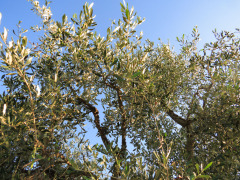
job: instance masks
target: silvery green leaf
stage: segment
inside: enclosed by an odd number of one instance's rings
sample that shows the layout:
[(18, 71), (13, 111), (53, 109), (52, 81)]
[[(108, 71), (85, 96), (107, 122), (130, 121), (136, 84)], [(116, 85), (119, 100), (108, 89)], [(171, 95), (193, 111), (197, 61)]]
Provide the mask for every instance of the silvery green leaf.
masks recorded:
[(4, 28), (3, 41), (6, 42), (8, 33), (6, 28), (4, 26)]
[(29, 65), (32, 61), (32, 58), (34, 57), (32, 57), (28, 58), (28, 59), (25, 64), (25, 65)]
[(13, 47), (13, 41), (9, 41), (9, 48)]
[(118, 29), (119, 31), (120, 26), (119, 26), (115, 28), (113, 32), (113, 33), (117, 31)]
[(25, 35), (22, 39), (22, 45), (25, 47), (27, 44), (27, 37)]
[(124, 7), (126, 7), (126, 5), (125, 0), (123, 0)]
[(36, 90), (37, 88), (37, 97), (41, 96), (40, 95), (40, 89), (38, 85), (37, 84)]
[(91, 3), (88, 8), (89, 10), (93, 7), (94, 3)]
[(3, 117), (6, 113), (7, 105), (5, 104), (4, 103), (3, 110)]

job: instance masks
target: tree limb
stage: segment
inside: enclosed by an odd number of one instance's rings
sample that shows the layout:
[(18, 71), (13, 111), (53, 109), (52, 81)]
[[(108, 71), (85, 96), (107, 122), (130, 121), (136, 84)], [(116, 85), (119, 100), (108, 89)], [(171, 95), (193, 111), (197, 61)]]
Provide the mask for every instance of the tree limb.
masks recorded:
[(183, 127), (189, 126), (188, 125), (192, 122), (188, 120), (181, 117), (172, 111), (166, 104), (162, 99), (161, 103), (166, 110), (166, 112), (175, 122)]
[(94, 117), (94, 122), (97, 128), (101, 138), (106, 148), (110, 145), (110, 143), (106, 136), (106, 135), (103, 129), (100, 124), (99, 112), (97, 108), (85, 100), (79, 97), (77, 97), (77, 99), (76, 99), (78, 104), (79, 104), (83, 103), (87, 108), (88, 109), (93, 113)]
[(190, 124), (190, 121), (189, 121), (185, 119), (184, 119), (173, 112), (171, 109), (167, 108), (167, 109), (166, 113), (177, 123), (183, 127), (185, 127)]
[(123, 104), (122, 99), (122, 92), (119, 87), (112, 83), (109, 83), (105, 82), (105, 83), (107, 86), (112, 88), (112, 89), (116, 90), (118, 99), (118, 103), (120, 111), (121, 111), (122, 117), (121, 127), (122, 137), (122, 138), (121, 155), (124, 156), (124, 152), (125, 154), (127, 148), (126, 139), (126, 113), (125, 113)]
[(124, 152), (125, 154), (127, 148), (126, 137), (126, 113), (125, 113), (123, 104), (122, 99), (122, 92), (120, 88), (121, 87), (119, 87), (115, 84), (110, 82), (106, 82), (106, 78), (110, 75), (108, 75), (105, 77), (101, 74), (95, 71), (92, 72), (99, 77), (102, 77), (103, 79), (103, 83), (107, 86), (113, 89), (117, 92), (118, 103), (120, 111), (121, 111), (122, 117), (121, 127), (122, 137), (122, 138), (121, 155), (124, 156)]

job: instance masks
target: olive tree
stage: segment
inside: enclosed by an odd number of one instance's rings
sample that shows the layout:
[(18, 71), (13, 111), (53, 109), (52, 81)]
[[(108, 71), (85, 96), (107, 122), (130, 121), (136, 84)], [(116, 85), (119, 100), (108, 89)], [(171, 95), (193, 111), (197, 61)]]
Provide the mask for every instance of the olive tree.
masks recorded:
[[(239, 60), (239, 39), (236, 34), (224, 31), (220, 33), (214, 32), (217, 41), (205, 45), (204, 49), (197, 51), (196, 44), (199, 38), (199, 35), (195, 27), (192, 34), (193, 38), (189, 41), (184, 39), (178, 39), (182, 46), (181, 53), (173, 55), (168, 46), (159, 47), (153, 50), (149, 56), (148, 68), (149, 70), (149, 87), (153, 88), (149, 92), (148, 99), (155, 98), (150, 104), (158, 106), (156, 112), (163, 112), (182, 128), (179, 133), (185, 138), (180, 142), (185, 144), (183, 151), (179, 152), (184, 163), (189, 173), (192, 174), (195, 164), (212, 162), (216, 165), (211, 168), (212, 179), (237, 179), (239, 176), (239, 130)], [(176, 163), (180, 164), (181, 160), (177, 160)]]
[[(106, 178), (117, 179), (171, 179), (179, 175), (191, 179), (209, 178), (211, 174), (214, 179), (239, 178), (239, 56), (239, 39), (234, 33), (224, 32), (219, 34), (215, 32), (216, 42), (208, 44), (201, 50), (197, 50), (198, 35), (197, 28), (193, 29), (192, 40), (178, 39), (182, 46), (180, 53), (174, 52), (170, 45), (161, 43), (156, 47), (152, 41), (141, 42), (142, 33), (137, 34), (135, 28), (144, 21), (125, 3), (121, 4), (122, 19), (117, 22), (113, 21), (112, 26), (108, 28), (106, 37), (101, 36), (93, 29), (97, 24), (94, 20), (92, 4), (85, 4), (79, 15), (74, 14), (72, 19), (63, 14), (61, 23), (52, 19), (48, 1), (43, 7), (36, 1), (30, 0), (33, 6), (33, 11), (42, 18), (42, 23), (31, 28), (35, 33), (44, 32), (38, 42), (32, 43), (24, 34), (27, 30), (21, 30), (19, 25), (18, 34), (9, 41), (7, 28), (1, 35), (1, 64), (2, 80), (6, 90), (1, 95), (1, 133), (0, 137), (1, 159), (1, 178), (79, 179), (83, 178), (102, 179)], [(90, 123), (97, 131), (96, 135), (102, 140), (97, 144), (92, 144), (90, 139), (86, 138), (85, 123)], [(209, 175), (204, 175), (206, 168)]]

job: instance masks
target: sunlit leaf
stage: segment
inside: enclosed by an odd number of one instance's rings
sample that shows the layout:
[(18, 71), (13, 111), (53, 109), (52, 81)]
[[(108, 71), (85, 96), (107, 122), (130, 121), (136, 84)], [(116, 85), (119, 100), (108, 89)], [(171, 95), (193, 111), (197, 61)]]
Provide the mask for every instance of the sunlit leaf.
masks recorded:
[(3, 37), (2, 37), (4, 42), (6, 42), (8, 34), (7, 30), (4, 26), (4, 30)]
[(194, 165), (196, 166), (197, 171), (198, 175), (200, 173), (199, 168), (199, 164)]
[(203, 171), (207, 170), (211, 165), (212, 167), (213, 162), (210, 162), (203, 170)]
[(120, 28), (120, 26), (116, 27), (113, 31), (113, 33), (119, 30)]
[(126, 16), (129, 21), (130, 19), (130, 13), (128, 9), (126, 9)]
[(32, 61), (33, 57), (29, 57), (26, 62), (25, 65), (29, 65)]
[(91, 3), (88, 8), (89, 10), (93, 7), (94, 3)]
[(25, 35), (22, 39), (22, 44), (25, 48), (27, 44), (27, 37)]
[(65, 13), (62, 17), (62, 21), (63, 25), (67, 20), (67, 17)]

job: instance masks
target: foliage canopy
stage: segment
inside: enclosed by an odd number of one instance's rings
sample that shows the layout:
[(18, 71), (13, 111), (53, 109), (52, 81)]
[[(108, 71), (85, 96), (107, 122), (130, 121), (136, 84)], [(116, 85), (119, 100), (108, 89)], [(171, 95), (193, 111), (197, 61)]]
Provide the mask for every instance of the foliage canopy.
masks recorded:
[[(105, 38), (97, 34), (93, 27), (97, 25), (94, 20), (92, 4), (85, 4), (79, 16), (75, 14), (70, 19), (64, 14), (61, 23), (51, 19), (51, 12), (47, 2), (43, 7), (36, 1), (30, 0), (33, 6), (33, 11), (42, 18), (42, 25), (32, 27), (33, 31), (45, 33), (37, 43), (31, 43), (19, 26), (18, 34), (9, 41), (7, 28), (1, 35), (0, 52), (2, 80), (6, 90), (0, 96), (0, 175), (1, 179), (29, 179), (34, 178), (43, 179), (102, 179), (106, 178), (117, 179), (171, 179), (179, 175), (189, 179), (236, 179), (240, 178), (239, 115), (240, 108), (239, 99), (239, 86), (240, 82), (239, 71), (239, 61), (240, 57), (239, 48), (240, 41), (237, 33), (225, 32), (215, 33), (216, 41), (205, 45), (203, 49), (197, 50), (199, 35), (197, 28), (193, 28), (192, 39), (178, 38), (181, 48), (179, 52), (174, 52), (170, 45), (161, 43), (156, 46), (151, 41), (141, 42), (142, 34), (137, 34), (135, 28), (144, 21), (125, 3), (121, 4), (122, 19), (113, 23), (107, 30), (107, 34)], [(94, 145), (85, 136), (87, 132), (84, 127), (86, 123), (91, 123), (102, 141)]]

